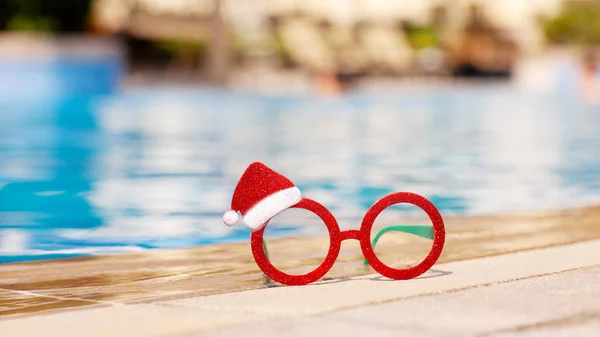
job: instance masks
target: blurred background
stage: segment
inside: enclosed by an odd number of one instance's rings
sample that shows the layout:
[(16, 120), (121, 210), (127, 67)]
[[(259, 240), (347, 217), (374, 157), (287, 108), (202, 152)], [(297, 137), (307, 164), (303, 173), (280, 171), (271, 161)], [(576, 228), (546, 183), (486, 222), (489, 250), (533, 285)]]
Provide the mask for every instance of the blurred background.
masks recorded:
[[(428, 197), (446, 217), (548, 210), (600, 202), (600, 0), (589, 0), (131, 0), (1, 0), (0, 9), (0, 263), (181, 247), (248, 240), (249, 232), (240, 226), (231, 229), (220, 223), (238, 178), (249, 163), (258, 159), (289, 177), (309, 197), (331, 209), (343, 229), (357, 228), (367, 208), (386, 193), (410, 190)], [(291, 219), (267, 230), (272, 237), (325, 232), (324, 226), (299, 226)]]

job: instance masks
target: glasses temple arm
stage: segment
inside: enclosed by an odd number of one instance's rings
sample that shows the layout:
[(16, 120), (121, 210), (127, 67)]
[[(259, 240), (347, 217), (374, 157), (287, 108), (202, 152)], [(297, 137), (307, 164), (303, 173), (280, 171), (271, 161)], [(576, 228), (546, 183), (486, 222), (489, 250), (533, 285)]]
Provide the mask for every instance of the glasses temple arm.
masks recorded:
[[(381, 236), (385, 233), (391, 231), (402, 232), (433, 240), (434, 238), (434, 232), (432, 226), (413, 225), (399, 225), (395, 226), (389, 226), (384, 228), (379, 231), (377, 235), (372, 239), (372, 245), (373, 251), (377, 243)], [(363, 259), (364, 266), (366, 267), (369, 265), (367, 260)]]
[(265, 242), (263, 239), (262, 244), (265, 255), (267, 258), (267, 260), (269, 260), (269, 256), (267, 247)]
[[(269, 260), (269, 256), (267, 247), (266, 243), (263, 238), (262, 245), (267, 260)], [(270, 284), (272, 280), (266, 275), (264, 275), (266, 284)]]

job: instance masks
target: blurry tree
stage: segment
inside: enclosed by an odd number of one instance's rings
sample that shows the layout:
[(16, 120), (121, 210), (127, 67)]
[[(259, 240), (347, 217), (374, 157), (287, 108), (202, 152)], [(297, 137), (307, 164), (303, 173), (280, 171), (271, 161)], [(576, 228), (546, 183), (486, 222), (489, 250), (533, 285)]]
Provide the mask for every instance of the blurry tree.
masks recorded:
[(425, 48), (438, 46), (439, 43), (438, 38), (438, 33), (435, 27), (431, 26), (417, 26), (412, 24), (408, 22), (403, 22), (401, 25), (404, 32), (408, 41), (412, 48), (417, 49), (421, 49)]
[(198, 41), (169, 40), (169, 41), (157, 42), (157, 47), (167, 53), (170, 57), (169, 66), (177, 66), (183, 69), (193, 70), (199, 68), (204, 62), (207, 52), (207, 43)]
[(91, 0), (0, 0), (0, 29), (16, 30), (21, 31), (41, 31), (74, 32), (81, 31), (86, 29), (89, 12), (91, 5)]
[(556, 17), (543, 22), (546, 35), (551, 42), (558, 43), (600, 43), (600, 0), (587, 3), (583, 3), (567, 7), (561, 14)]

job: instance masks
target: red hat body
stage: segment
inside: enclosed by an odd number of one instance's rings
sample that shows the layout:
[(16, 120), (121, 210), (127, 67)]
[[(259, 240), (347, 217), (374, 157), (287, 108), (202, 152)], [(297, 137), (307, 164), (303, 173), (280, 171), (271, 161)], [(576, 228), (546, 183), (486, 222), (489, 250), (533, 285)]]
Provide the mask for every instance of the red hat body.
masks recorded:
[(294, 187), (294, 184), (287, 178), (271, 169), (265, 165), (259, 162), (255, 162), (250, 165), (243, 174), (237, 185), (232, 198), (231, 209), (238, 211), (245, 215), (248, 210), (265, 198), (279, 191)]

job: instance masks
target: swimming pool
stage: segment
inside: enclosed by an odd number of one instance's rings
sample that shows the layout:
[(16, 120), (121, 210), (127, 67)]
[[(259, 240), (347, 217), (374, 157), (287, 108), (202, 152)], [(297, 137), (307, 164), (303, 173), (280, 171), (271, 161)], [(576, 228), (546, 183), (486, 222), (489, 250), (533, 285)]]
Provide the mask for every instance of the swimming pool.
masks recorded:
[[(392, 191), (413, 191), (431, 199), (445, 216), (483, 214), (574, 206), (600, 200), (600, 109), (568, 96), (527, 92), (503, 85), (463, 86), (364, 91), (333, 99), (307, 95), (273, 96), (199, 88), (174, 88), (137, 89), (110, 96), (78, 95), (52, 99), (0, 102), (0, 135), (0, 262), (8, 262), (176, 247), (246, 240), (250, 233), (240, 226), (229, 229), (221, 223), (221, 214), (229, 208), (231, 195), (240, 174), (251, 161), (260, 160), (291, 178), (309, 198), (316, 199), (332, 210), (343, 228), (355, 228), (367, 208), (380, 197)], [(269, 232), (273, 235), (290, 235), (302, 232), (302, 228), (283, 226)]]

